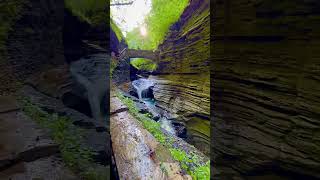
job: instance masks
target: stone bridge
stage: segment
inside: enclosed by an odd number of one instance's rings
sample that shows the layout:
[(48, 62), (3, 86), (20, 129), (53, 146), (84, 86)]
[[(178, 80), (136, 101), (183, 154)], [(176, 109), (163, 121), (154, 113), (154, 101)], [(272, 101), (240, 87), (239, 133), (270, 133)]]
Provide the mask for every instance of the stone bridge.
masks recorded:
[(159, 52), (155, 51), (156, 52), (149, 50), (144, 50), (128, 49), (125, 48), (120, 52), (119, 57), (120, 60), (125, 60), (131, 58), (144, 58), (152, 60), (155, 62), (157, 62), (159, 58)]

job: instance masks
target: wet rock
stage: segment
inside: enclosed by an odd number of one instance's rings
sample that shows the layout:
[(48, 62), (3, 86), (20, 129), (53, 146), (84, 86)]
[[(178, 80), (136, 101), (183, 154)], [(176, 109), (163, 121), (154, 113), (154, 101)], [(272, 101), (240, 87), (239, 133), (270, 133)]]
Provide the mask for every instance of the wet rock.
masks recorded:
[(11, 111), (15, 111), (20, 109), (17, 102), (15, 97), (11, 96), (0, 96), (0, 113), (3, 113)]
[(110, 157), (109, 157), (107, 152), (103, 151), (98, 151), (96, 155), (93, 156), (93, 160), (98, 163), (102, 165), (110, 165)]
[(76, 126), (78, 126), (82, 128), (90, 129), (95, 128), (94, 124), (91, 122), (86, 121), (82, 120), (77, 120), (79, 121), (75, 121), (72, 123)]
[(177, 136), (181, 138), (187, 138), (187, 129), (184, 124), (183, 124), (179, 122), (172, 122), (172, 126), (173, 125)]
[(0, 179), (28, 179), (39, 178), (52, 180), (57, 179), (61, 179), (62, 177), (67, 180), (75, 180), (79, 178), (75, 175), (62, 163), (62, 159), (56, 156), (59, 152), (59, 147), (51, 139), (47, 130), (43, 129), (21, 111), (13, 111), (0, 114), (0, 121), (1, 125), (0, 130)]
[[(85, 115), (67, 107), (58, 99), (47, 96), (37, 91), (33, 88), (29, 86), (25, 86), (21, 91), (21, 95), (29, 98), (31, 103), (41, 108), (46, 107), (52, 109), (53, 113), (58, 113), (64, 112), (66, 117), (79, 128), (82, 128), (84, 131), (80, 144), (84, 147), (92, 149), (97, 152), (102, 151), (106, 152), (109, 156), (111, 153), (110, 146), (109, 141), (110, 143), (110, 136), (106, 130), (108, 130), (108, 126), (107, 122), (103, 122), (91, 118), (86, 116)], [(105, 161), (106, 164), (110, 163), (109, 161)], [(97, 166), (100, 167), (100, 165)]]
[(60, 98), (64, 95), (63, 94), (71, 90), (71, 85), (72, 83), (68, 65), (67, 64), (63, 64), (56, 67), (54, 67), (38, 74), (33, 75), (33, 76), (26, 80), (26, 84), (30, 85), (36, 89), (37, 91), (42, 92), (42, 93), (55, 98)]
[(109, 130), (105, 127), (96, 127), (96, 131), (100, 133), (101, 132), (109, 132)]
[(12, 179), (10, 180), (30, 179), (37, 180), (35, 179), (48, 180), (64, 179), (67, 180), (76, 180), (80, 178), (76, 175), (70, 170), (62, 163), (60, 158), (55, 156), (49, 156), (51, 157), (46, 157), (30, 162), (21, 162), (3, 171), (0, 171), (0, 179), (7, 180)]
[[(150, 133), (142, 127), (140, 123), (127, 111), (126, 111), (115, 114), (115, 115), (111, 117), (111, 137), (113, 150), (120, 178), (127, 179), (190, 179), (190, 177), (181, 173), (180, 166), (176, 163), (174, 163), (172, 157), (168, 153), (166, 148), (162, 147)], [(116, 96), (111, 96), (111, 111), (115, 112), (117, 108), (124, 106), (120, 100)], [(169, 174), (167, 174), (161, 169), (160, 164), (161, 162), (167, 164)], [(117, 132), (123, 132), (121, 134)]]

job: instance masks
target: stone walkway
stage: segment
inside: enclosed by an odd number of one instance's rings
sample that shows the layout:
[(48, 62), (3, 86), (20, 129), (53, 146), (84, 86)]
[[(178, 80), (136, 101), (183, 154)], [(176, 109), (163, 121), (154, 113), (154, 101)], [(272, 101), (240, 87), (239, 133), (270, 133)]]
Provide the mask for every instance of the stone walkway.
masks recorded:
[(172, 159), (170, 152), (157, 142), (155, 138), (146, 130), (142, 126), (128, 111), (128, 109), (112, 92), (110, 101), (111, 109), (110, 125), (112, 145), (116, 163), (120, 179), (139, 179), (143, 180), (152, 179), (162, 180), (163, 179), (172, 179), (178, 180), (191, 179), (190, 176), (182, 174), (179, 164)]
[(48, 132), (41, 128), (32, 120), (27, 117), (20, 109), (14, 97), (5, 96), (7, 97), (0, 97), (0, 175), (0, 179), (7, 180), (27, 180), (31, 179), (56, 180), (62, 179), (67, 180), (79, 179), (64, 165), (60, 156), (58, 146), (50, 138)]

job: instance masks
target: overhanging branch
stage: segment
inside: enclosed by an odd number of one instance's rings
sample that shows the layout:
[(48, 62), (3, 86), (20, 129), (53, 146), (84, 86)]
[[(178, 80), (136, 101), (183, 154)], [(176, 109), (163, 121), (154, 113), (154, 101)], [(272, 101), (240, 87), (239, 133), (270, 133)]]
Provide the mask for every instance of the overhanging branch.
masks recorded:
[(130, 1), (132, 2), (122, 3), (115, 3), (109, 5), (111, 6), (117, 6), (128, 5), (132, 5), (134, 1)]

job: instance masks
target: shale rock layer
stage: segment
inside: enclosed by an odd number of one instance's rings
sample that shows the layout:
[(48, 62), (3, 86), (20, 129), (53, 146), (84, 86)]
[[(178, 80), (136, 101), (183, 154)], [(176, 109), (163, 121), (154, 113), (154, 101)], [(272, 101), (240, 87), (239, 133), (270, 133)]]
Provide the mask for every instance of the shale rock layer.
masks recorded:
[[(319, 1), (312, 0), (307, 2), (299, 1), (283, 1), (279, 2), (269, 1), (240, 1), (216, 1), (216, 13), (214, 17), (217, 23), (214, 35), (216, 40), (212, 47), (214, 65), (211, 70), (214, 81), (211, 85), (213, 92), (212, 96), (214, 101), (212, 127), (214, 164), (217, 170), (213, 172), (217, 179), (230, 178), (236, 176), (261, 176), (273, 174), (282, 178), (319, 178), (320, 162), (320, 134), (319, 109), (320, 105), (319, 96), (320, 89), (319, 52), (319, 24), (313, 21), (319, 18)], [(231, 167), (235, 172), (225, 171), (224, 167)]]
[[(210, 78), (209, 55), (210, 51), (209, 47), (210, 35), (210, 23), (209, 0), (191, 0), (190, 3), (183, 12), (178, 22), (172, 25), (163, 43), (158, 48), (157, 53), (159, 52), (158, 68), (155, 73), (151, 78), (155, 81), (154, 94), (155, 99), (159, 102), (159, 106), (173, 114), (173, 118), (183, 121), (187, 124), (188, 131), (190, 134), (190, 141), (198, 142), (198, 148), (209, 154), (209, 142), (210, 134), (209, 129), (200, 127), (204, 124), (209, 128), (210, 104)], [(197, 120), (193, 120), (195, 116)], [(203, 145), (205, 147), (199, 147)]]

